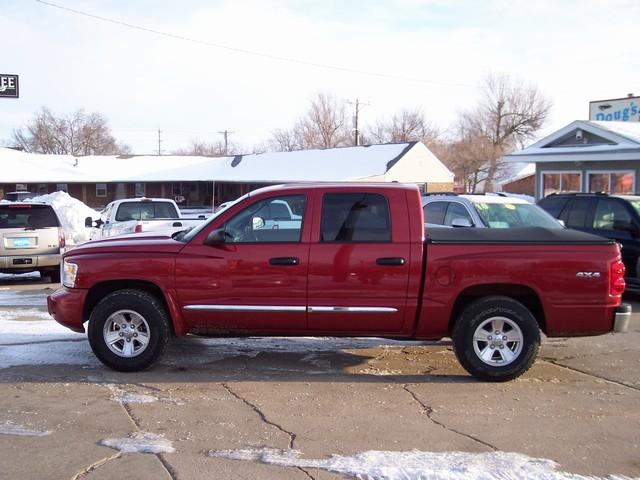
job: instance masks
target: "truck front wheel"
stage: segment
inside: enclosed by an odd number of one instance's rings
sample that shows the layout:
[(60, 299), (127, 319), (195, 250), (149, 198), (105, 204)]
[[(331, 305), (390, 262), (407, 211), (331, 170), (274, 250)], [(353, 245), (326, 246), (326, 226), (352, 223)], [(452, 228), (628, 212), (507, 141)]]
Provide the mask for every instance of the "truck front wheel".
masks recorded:
[(94, 353), (101, 362), (112, 369), (120, 371), (138, 371), (146, 368), (152, 364), (164, 353), (169, 337), (169, 322), (167, 314), (161, 303), (152, 295), (144, 291), (128, 289), (114, 292), (102, 299), (93, 310), (90, 316), (88, 331), (89, 342)]
[(538, 353), (540, 342), (540, 332), (536, 319), (523, 304), (511, 298), (502, 296), (492, 296), (478, 299), (465, 308), (455, 323), (452, 334), (454, 351), (461, 365), (472, 375), (482, 380), (499, 382), (511, 380), (521, 375), (531, 367)]

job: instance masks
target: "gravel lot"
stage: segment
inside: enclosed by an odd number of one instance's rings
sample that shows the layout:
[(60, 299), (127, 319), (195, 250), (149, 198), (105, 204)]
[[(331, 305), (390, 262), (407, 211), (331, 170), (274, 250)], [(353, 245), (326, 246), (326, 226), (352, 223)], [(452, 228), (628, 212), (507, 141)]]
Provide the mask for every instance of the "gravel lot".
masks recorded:
[(640, 477), (640, 315), (634, 313), (629, 334), (573, 339), (545, 339), (538, 363), (524, 376), (507, 384), (482, 383), (470, 378), (459, 366), (447, 342), (406, 344), (379, 339), (209, 339), (192, 337), (174, 341), (160, 365), (144, 373), (122, 374), (106, 370), (93, 356), (85, 337), (68, 332), (47, 318), (44, 302), (52, 286), (34, 277), (0, 277), (0, 477), (11, 479), (108, 479), (112, 478), (189, 479), (254, 479), (407, 478), (482, 478), (482, 474), (502, 478), (580, 478), (569, 474)]

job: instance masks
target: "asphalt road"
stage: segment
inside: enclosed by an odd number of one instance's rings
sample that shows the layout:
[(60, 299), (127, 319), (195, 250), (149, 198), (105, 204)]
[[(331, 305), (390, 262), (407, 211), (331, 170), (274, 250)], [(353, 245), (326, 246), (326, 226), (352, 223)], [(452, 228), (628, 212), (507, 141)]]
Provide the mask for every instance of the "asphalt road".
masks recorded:
[[(479, 478), (484, 469), (498, 478), (521, 478), (528, 471), (536, 479), (551, 471), (603, 477), (612, 474), (640, 477), (640, 314), (633, 314), (629, 333), (577, 339), (545, 339), (539, 360), (527, 374), (515, 381), (498, 385), (473, 380), (459, 366), (447, 342), (408, 345), (383, 340), (289, 339), (213, 340), (193, 337), (174, 341), (160, 365), (143, 373), (123, 374), (107, 370), (94, 359), (84, 337), (28, 336), (19, 341), (0, 334), (0, 400), (0, 479), (109, 479), (113, 478), (186, 479), (300, 479), (361, 478), (426, 478), (426, 473), (443, 475), (428, 478)], [(43, 316), (42, 300), (51, 286), (37, 279), (0, 279), (0, 322), (51, 325)], [(508, 452), (555, 461), (557, 466), (513, 455)], [(140, 444), (153, 453), (125, 453), (126, 446), (140, 451)], [(24, 364), (16, 365), (15, 358), (24, 358)]]

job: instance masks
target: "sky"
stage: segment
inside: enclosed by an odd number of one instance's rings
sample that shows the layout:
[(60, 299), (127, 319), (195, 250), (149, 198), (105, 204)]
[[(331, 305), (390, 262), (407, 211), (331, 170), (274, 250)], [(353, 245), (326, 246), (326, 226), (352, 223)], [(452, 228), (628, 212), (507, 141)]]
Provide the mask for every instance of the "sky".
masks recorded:
[[(247, 151), (266, 142), (275, 129), (291, 128), (318, 92), (331, 93), (350, 110), (357, 97), (362, 104), (360, 122), (365, 128), (404, 109), (421, 109), (427, 119), (446, 132), (460, 114), (483, 98), (482, 80), (489, 74), (506, 74), (535, 86), (554, 103), (550, 117), (540, 135), (551, 133), (572, 121), (588, 117), (588, 101), (640, 95), (640, 58), (637, 54), (640, 3), (636, 0), (368, 0), (311, 2), (304, 0), (179, 0), (46, 0), (0, 0), (0, 73), (20, 74), (20, 99), (0, 99), (0, 142), (10, 140), (12, 129), (26, 124), (43, 105), (62, 115), (81, 108), (106, 115), (116, 138), (140, 154), (157, 152), (160, 128), (163, 154), (188, 145), (194, 139), (211, 142), (222, 141), (221, 131), (230, 131), (229, 139)], [(51, 4), (147, 29), (134, 28), (57, 8)]]

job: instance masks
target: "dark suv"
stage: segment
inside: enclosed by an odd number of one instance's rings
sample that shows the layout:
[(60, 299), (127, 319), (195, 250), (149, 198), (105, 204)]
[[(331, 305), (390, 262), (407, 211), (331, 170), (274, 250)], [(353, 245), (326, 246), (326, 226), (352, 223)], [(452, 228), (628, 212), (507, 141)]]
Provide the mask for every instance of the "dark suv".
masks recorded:
[(616, 240), (622, 247), (622, 259), (626, 268), (627, 290), (640, 294), (640, 267), (638, 263), (640, 255), (640, 196), (630, 195), (611, 195), (599, 193), (578, 193), (574, 194), (553, 194), (539, 201), (538, 205), (558, 219), (563, 221), (568, 228), (579, 230)]

